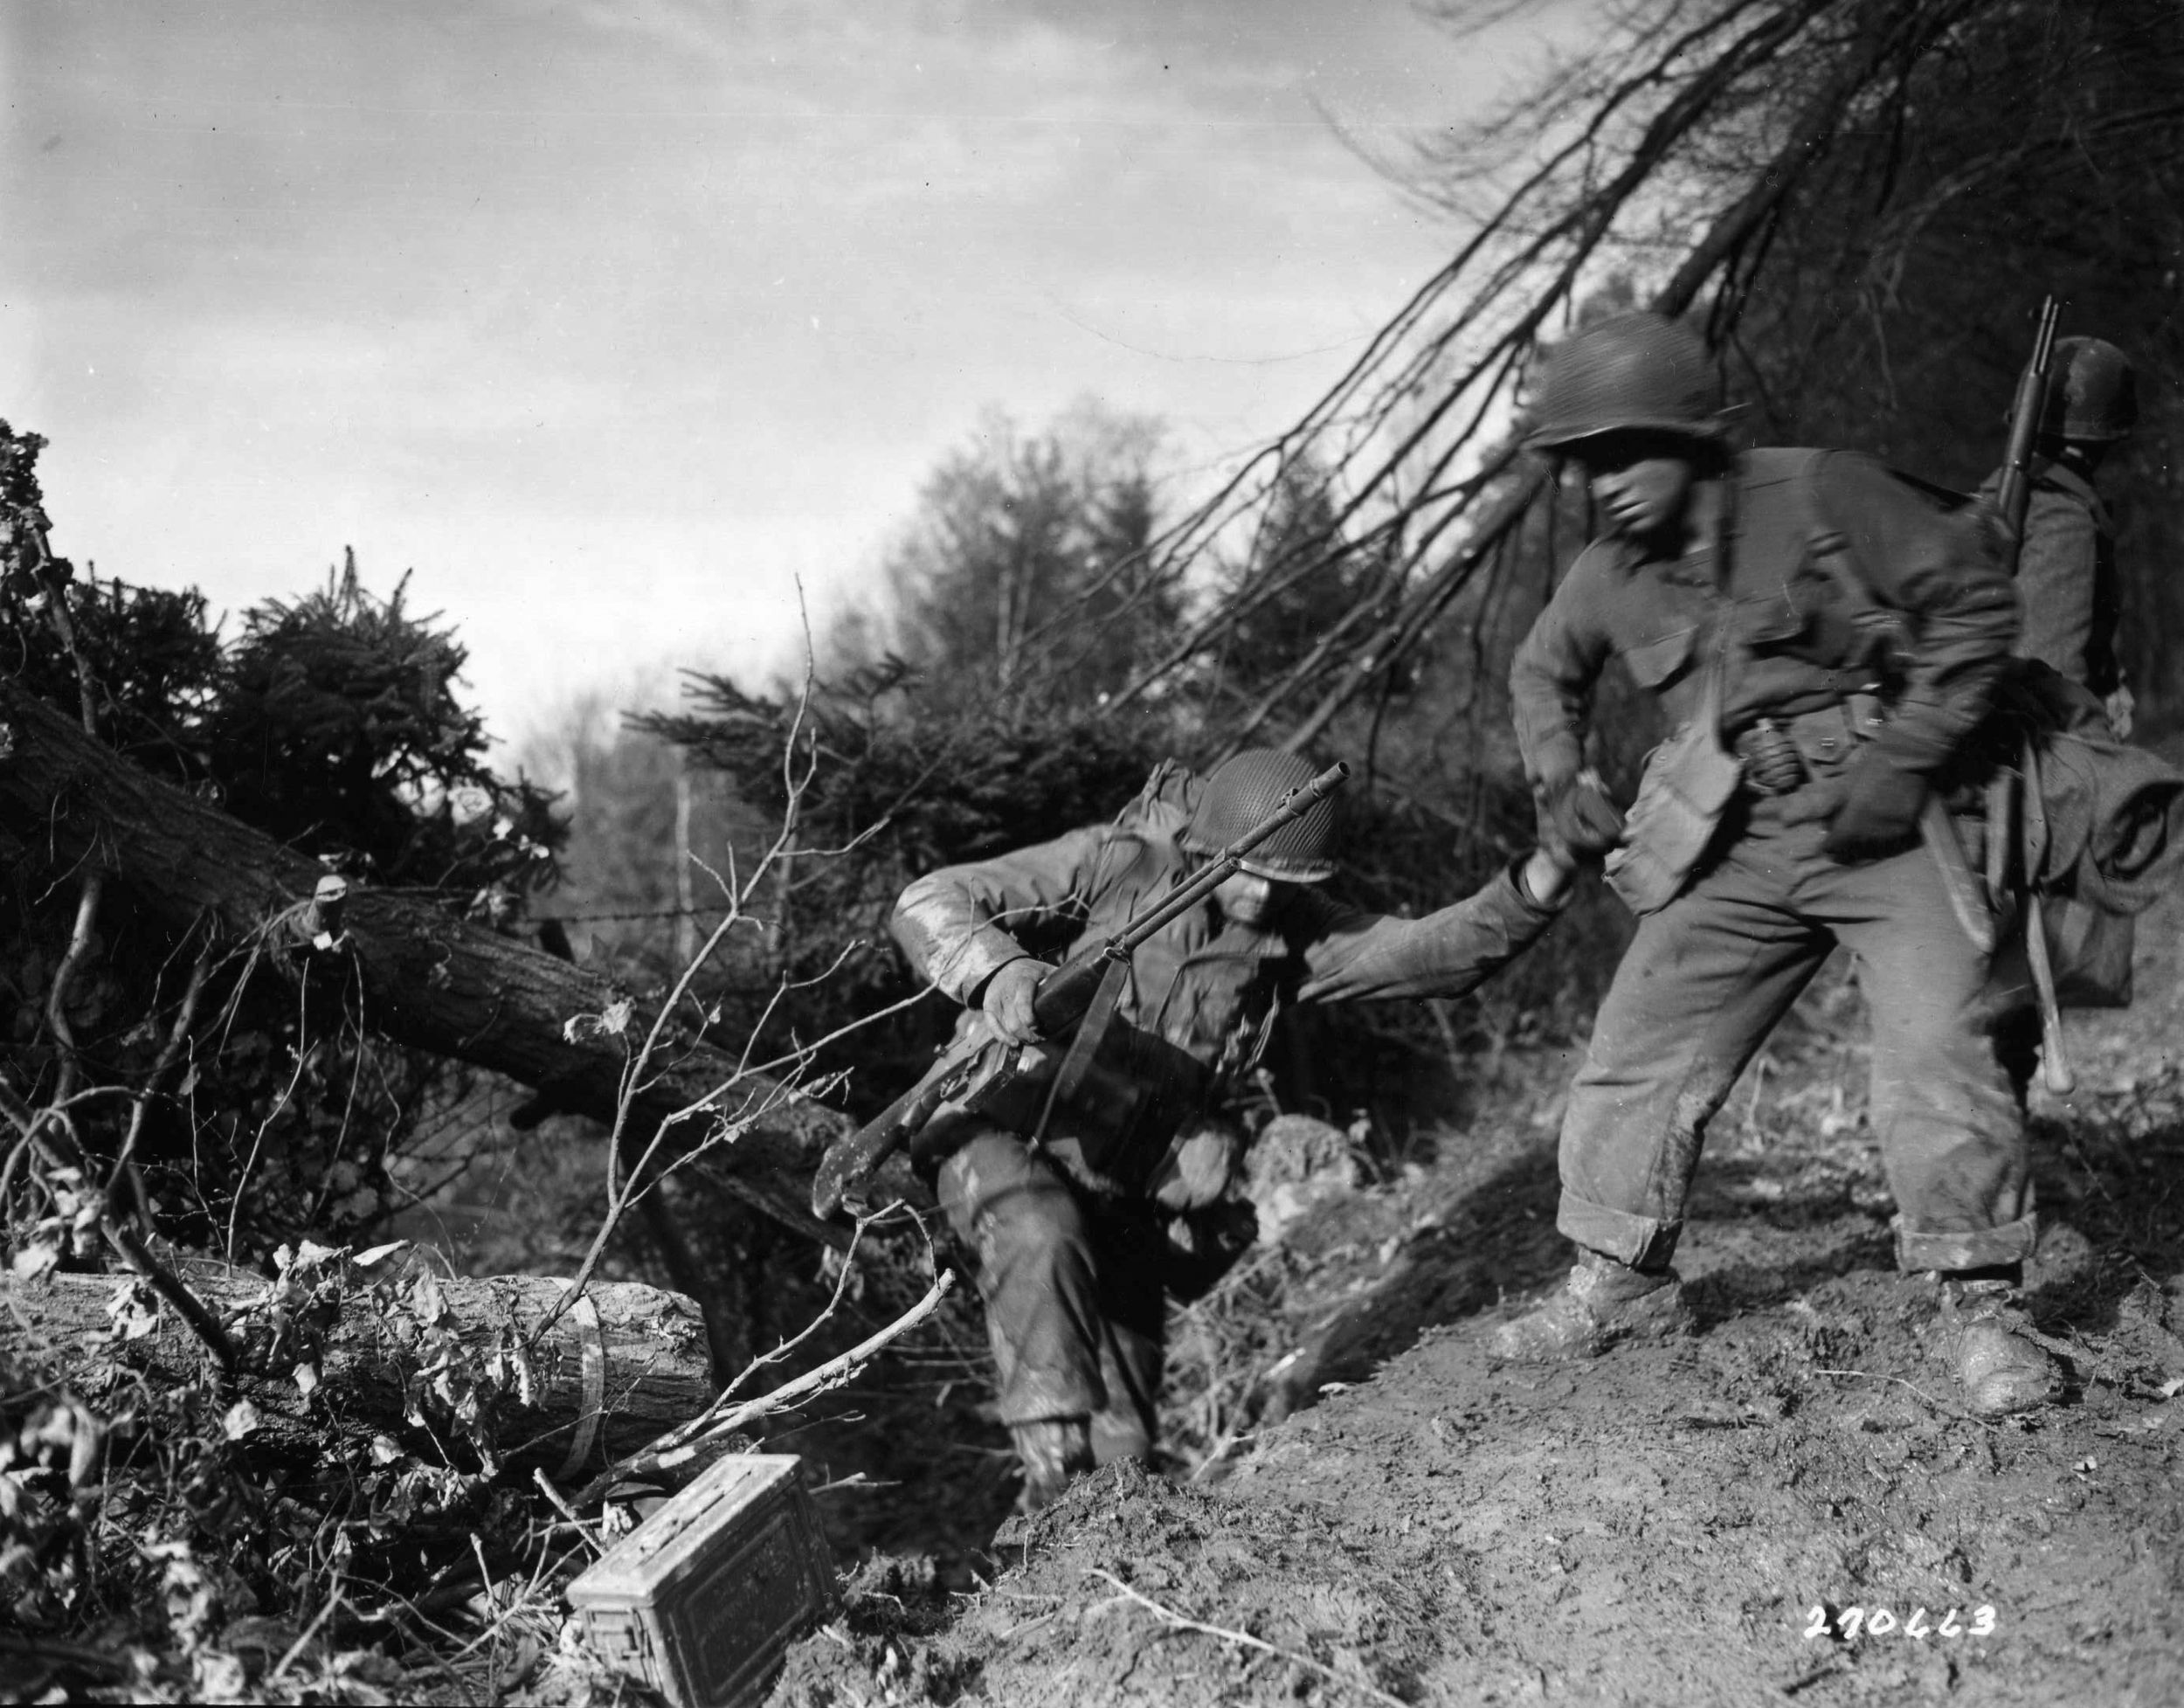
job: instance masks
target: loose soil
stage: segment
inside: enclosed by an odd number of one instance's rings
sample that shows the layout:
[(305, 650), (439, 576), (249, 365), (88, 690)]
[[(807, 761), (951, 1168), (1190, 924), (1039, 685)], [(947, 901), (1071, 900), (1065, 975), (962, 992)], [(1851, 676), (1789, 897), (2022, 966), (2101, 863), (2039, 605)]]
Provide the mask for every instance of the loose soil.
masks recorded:
[[(1178, 1321), (1176, 1390), (1208, 1444), (1189, 1466), (1104, 1469), (1034, 1519), (1004, 1521), (1009, 1478), (999, 1432), (972, 1428), (929, 1473), (950, 1498), (945, 1519), (916, 1528), (922, 1472), (904, 1451), (882, 1524), (858, 1520), (855, 1488), (821, 1497), (838, 1540), (866, 1550), (838, 1620), (794, 1648), (771, 1700), (784, 1705), (887, 1703), (1963, 1703), (2160, 1705), (2184, 1701), (2184, 904), (2173, 898), (2140, 921), (2138, 1006), (2069, 1020), (2081, 1089), (2066, 1100), (2035, 1092), (2035, 1161), (2045, 1232), (2027, 1286), (2034, 1315), (2070, 1374), (2063, 1401), (2028, 1419), (1991, 1424), (1966, 1416), (1938, 1348), (1932, 1290), (1893, 1271), (1890, 1198), (1863, 1118), (1863, 1019), (1846, 975), (1826, 974), (1716, 1121), (1681, 1259), (1699, 1332), (1565, 1368), (1496, 1369), (1482, 1355), (1490, 1327), (1560, 1280), (1568, 1249), (1554, 1234), (1553, 1138), (1568, 1052), (1503, 1059), (1470, 1131), (1445, 1137), (1436, 1162), (1312, 1215), (1239, 1283), (1220, 1335), (1203, 1314)], [(1255, 1329), (1239, 1333), (1237, 1298), (1265, 1302)]]

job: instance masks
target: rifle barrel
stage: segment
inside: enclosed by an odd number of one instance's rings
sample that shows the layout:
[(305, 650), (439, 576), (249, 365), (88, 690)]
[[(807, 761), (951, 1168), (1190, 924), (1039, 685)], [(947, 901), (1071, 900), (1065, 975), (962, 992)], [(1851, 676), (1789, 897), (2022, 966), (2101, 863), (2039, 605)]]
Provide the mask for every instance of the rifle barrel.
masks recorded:
[(2009, 565), (2013, 572), (2029, 506), (2032, 459), (2049, 385), (2059, 303), (2052, 294), (2044, 299), (2032, 356), (2021, 377), (2013, 406), (2001, 482), (1997, 494), (1998, 507), (2008, 531)]

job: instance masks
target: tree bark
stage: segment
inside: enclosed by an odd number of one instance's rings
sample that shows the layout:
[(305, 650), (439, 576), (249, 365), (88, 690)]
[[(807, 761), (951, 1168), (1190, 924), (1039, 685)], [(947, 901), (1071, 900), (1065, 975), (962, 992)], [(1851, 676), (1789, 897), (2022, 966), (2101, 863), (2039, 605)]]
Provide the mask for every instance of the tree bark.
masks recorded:
[[(605, 1013), (625, 993), (598, 975), (451, 914), (429, 897), (353, 885), (341, 911), (342, 944), (329, 954), (308, 949), (319, 923), (308, 909), (322, 867), (190, 794), (134, 766), (0, 674), (0, 843), (36, 849), (58, 866), (101, 870), (177, 929), (205, 916), (234, 942), (261, 935), (284, 960), (359, 998), (364, 1023), (391, 1040), (498, 1072), (539, 1089), (554, 1107), (612, 1123), (623, 1093), (624, 1075), (660, 1010), (637, 999), (619, 1036), (592, 1028), (573, 1041), (563, 1032), (570, 1018)], [(671, 1020), (631, 1102), (630, 1129), (645, 1135), (680, 1110), (703, 1110), (686, 1129), (693, 1140), (716, 1117), (750, 1120), (743, 1133), (709, 1158), (736, 1178), (740, 1196), (800, 1234), (839, 1243), (842, 1236), (804, 1208), (812, 1172), (823, 1148), (854, 1124), (764, 1075), (738, 1075), (735, 1057)]]
[[(389, 1435), (422, 1450), (463, 1437), (451, 1403), (432, 1386), (435, 1372), (452, 1371), (457, 1397), (479, 1390), (499, 1458), (510, 1468), (541, 1467), (566, 1481), (633, 1453), (704, 1410), (717, 1392), (698, 1307), (684, 1296), (632, 1283), (593, 1283), (584, 1294), (591, 1308), (566, 1310), (530, 1350), (531, 1404), (490, 1380), (487, 1363), (498, 1347), (529, 1338), (562, 1296), (565, 1283), (531, 1276), (468, 1279), (432, 1276), (422, 1312), (414, 1273), (376, 1288), (354, 1282), (338, 1289), (331, 1321), (299, 1324), (277, 1345), (268, 1346), (266, 1330), (276, 1316), (266, 1301), (280, 1286), (242, 1269), (203, 1263), (188, 1265), (188, 1283), (255, 1355), (255, 1366), (232, 1383), (234, 1397), (251, 1400), (263, 1439), (310, 1451), (335, 1420)], [(156, 1325), (136, 1338), (119, 1339), (110, 1307), (132, 1284), (128, 1275), (57, 1275), (30, 1281), (0, 1274), (0, 1366), (19, 1372), (59, 1369), (78, 1383), (107, 1359), (178, 1386), (217, 1374), (202, 1345), (170, 1309), (160, 1308)], [(294, 1373), (307, 1364), (318, 1380), (307, 1397)], [(427, 1421), (422, 1427), (407, 1421), (413, 1403)]]

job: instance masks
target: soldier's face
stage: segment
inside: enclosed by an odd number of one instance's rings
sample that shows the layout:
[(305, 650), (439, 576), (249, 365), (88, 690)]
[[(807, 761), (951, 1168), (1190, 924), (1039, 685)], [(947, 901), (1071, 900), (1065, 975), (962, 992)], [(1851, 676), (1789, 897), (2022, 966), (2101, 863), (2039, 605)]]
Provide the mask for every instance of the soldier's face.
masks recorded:
[(1214, 900), (1227, 920), (1250, 928), (1268, 923), (1277, 908), (1281, 895), (1289, 887), (1282, 882), (1240, 869), (1223, 881), (1213, 891)]
[(1697, 477), (1693, 461), (1683, 442), (1667, 435), (1633, 432), (1608, 434), (1586, 443), (1579, 453), (1595, 507), (1612, 533), (1641, 541), (1674, 535), (1683, 519)]

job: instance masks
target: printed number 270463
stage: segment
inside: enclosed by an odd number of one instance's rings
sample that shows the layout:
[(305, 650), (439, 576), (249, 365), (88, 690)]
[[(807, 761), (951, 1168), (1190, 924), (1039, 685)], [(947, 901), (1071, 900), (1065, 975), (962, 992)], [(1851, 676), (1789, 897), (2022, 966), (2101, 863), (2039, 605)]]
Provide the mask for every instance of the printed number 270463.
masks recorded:
[(1971, 1611), (1968, 1620), (1953, 1606), (1935, 1619), (1921, 1606), (1902, 1619), (1890, 1608), (1852, 1606), (1838, 1609), (1816, 1604), (1809, 1611), (1803, 1635), (1807, 1640), (1829, 1638), (1849, 1642), (1862, 1635), (1876, 1637), (1897, 1635), (1920, 1641), (1929, 1636), (1983, 1638), (1993, 1635), (1998, 1624), (1995, 1608), (1982, 1604)]

